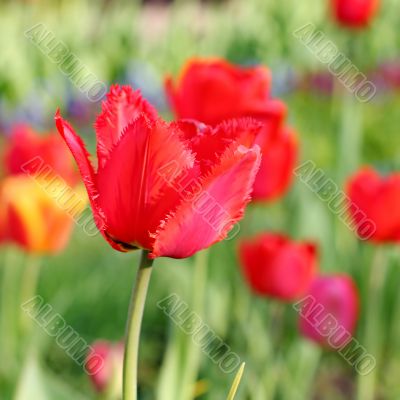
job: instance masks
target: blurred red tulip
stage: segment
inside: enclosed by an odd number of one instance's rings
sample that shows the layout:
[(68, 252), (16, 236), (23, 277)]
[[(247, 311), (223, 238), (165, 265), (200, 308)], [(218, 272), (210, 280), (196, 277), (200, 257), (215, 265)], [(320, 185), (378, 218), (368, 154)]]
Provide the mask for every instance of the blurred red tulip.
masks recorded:
[[(92, 344), (92, 352), (87, 357), (86, 364), (86, 369), (97, 392), (104, 392), (111, 385), (115, 386), (115, 390), (121, 391), (122, 387), (122, 374), (124, 350), (124, 345), (121, 343), (114, 343), (103, 340), (99, 340)], [(99, 359), (103, 361), (100, 365)]]
[(287, 127), (279, 129), (273, 134), (264, 128), (257, 138), (256, 143), (260, 145), (262, 156), (260, 168), (254, 183), (252, 197), (254, 201), (270, 201), (279, 197), (285, 193), (291, 184), (293, 176), (293, 171), (296, 165), (298, 152), (298, 143), (296, 134), (294, 130)]
[(299, 327), (302, 334), (306, 337), (325, 346), (328, 346), (336, 349), (344, 346), (351, 339), (355, 329), (358, 317), (358, 291), (351, 277), (346, 275), (333, 275), (329, 276), (322, 276), (315, 279), (305, 297), (299, 302), (294, 307), (300, 311)]
[[(400, 173), (395, 173), (386, 177), (381, 177), (376, 171), (369, 167), (365, 167), (349, 178), (347, 185), (347, 193), (351, 201), (350, 214), (357, 228), (358, 233), (361, 238), (368, 239), (377, 242), (395, 242), (400, 241)], [(366, 217), (375, 224), (374, 231), (368, 230), (368, 236), (365, 236), (364, 223)]]
[(265, 121), (276, 126), (281, 124), (286, 114), (286, 108), (283, 102), (270, 98), (270, 84), (271, 78), (269, 70), (263, 66), (245, 67), (235, 66), (222, 59), (190, 59), (183, 68), (178, 80), (175, 84), (170, 76), (166, 78), (166, 92), (175, 114), (176, 118), (185, 118), (194, 119), (210, 125), (215, 125), (227, 119), (242, 117), (251, 117)]
[[(36, 253), (57, 253), (65, 247), (69, 239), (73, 225), (73, 219), (59, 203), (66, 190), (66, 185), (61, 180), (54, 177), (51, 182), (38, 176), (35, 181), (32, 177), (22, 175), (13, 175), (5, 178), (0, 184), (0, 201), (1, 235), (3, 240), (12, 242), (17, 244), (29, 252)], [(74, 202), (74, 215), (78, 215), (83, 209), (85, 205), (85, 200), (78, 202)], [(46, 192), (45, 187), (52, 193)], [(40, 179), (44, 179), (40, 185)]]
[(25, 173), (24, 166), (31, 161), (39, 158), (41, 166), (47, 166), (51, 168), (50, 172), (54, 175), (58, 175), (72, 185), (76, 183), (79, 175), (74, 167), (71, 156), (67, 147), (56, 133), (49, 133), (42, 136), (37, 133), (27, 125), (16, 125), (7, 143), (4, 156), (5, 172), (13, 175)]
[(151, 251), (150, 258), (165, 256), (176, 258), (187, 257), (225, 238), (231, 228), (242, 216), (250, 195), (260, 161), (259, 147), (253, 144), (260, 127), (257, 122), (246, 119), (228, 121), (213, 128), (191, 121), (166, 123), (158, 117), (152, 106), (128, 86), (120, 87), (116, 85), (111, 88), (108, 98), (103, 104), (103, 110), (96, 123), (98, 167), (96, 172), (89, 160), (87, 152), (82, 141), (57, 112), (55, 125), (67, 143), (77, 162), (89, 195), (97, 226), (113, 248), (122, 251), (144, 248)]
[(378, 0), (331, 0), (331, 4), (334, 16), (336, 20), (340, 25), (351, 28), (362, 28), (367, 26), (375, 15), (378, 9), (380, 1)]
[(169, 99), (177, 118), (193, 118), (212, 125), (219, 123), (229, 118), (251, 117), (256, 119), (265, 125), (257, 140), (262, 152), (262, 160), (260, 170), (256, 178), (252, 197), (257, 200), (267, 201), (283, 195), (290, 185), (293, 170), (297, 157), (297, 143), (294, 132), (290, 129), (283, 126), (287, 111), (284, 102), (270, 98), (270, 73), (268, 69), (262, 66), (250, 67), (242, 67), (233, 65), (224, 60), (216, 59), (192, 59), (184, 68), (178, 81), (175, 85), (169, 76), (166, 81), (166, 88)]
[(316, 247), (313, 243), (299, 242), (295, 242), (280, 234), (266, 233), (244, 241), (240, 243), (239, 252), (243, 273), (250, 286), (255, 293), (262, 296), (274, 297), (284, 301), (290, 301), (297, 298), (305, 293), (314, 277), (317, 269), (316, 252)]

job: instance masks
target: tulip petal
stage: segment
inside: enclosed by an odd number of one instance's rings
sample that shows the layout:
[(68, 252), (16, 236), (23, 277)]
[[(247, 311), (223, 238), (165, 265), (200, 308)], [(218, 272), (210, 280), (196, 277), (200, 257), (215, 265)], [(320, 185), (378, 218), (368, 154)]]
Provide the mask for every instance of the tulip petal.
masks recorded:
[(257, 135), (262, 131), (262, 124), (250, 118), (239, 118), (223, 122), (215, 127), (207, 126), (196, 121), (188, 120), (182, 120), (177, 122), (178, 126), (185, 134), (186, 139), (188, 139), (191, 149), (196, 155), (196, 159), (199, 163), (202, 174), (207, 174), (210, 170), (220, 159), (228, 147), (235, 143), (249, 148), (254, 145)]
[(97, 152), (99, 165), (103, 165), (107, 161), (110, 151), (118, 141), (123, 131), (131, 121), (133, 121), (140, 113), (144, 113), (150, 118), (157, 118), (157, 111), (142, 97), (139, 90), (134, 91), (130, 86), (125, 86), (113, 85), (107, 95), (107, 100), (102, 103), (102, 111), (96, 120), (95, 124), (95, 128), (97, 136)]
[(72, 154), (76, 161), (84, 183), (87, 191), (93, 213), (95, 223), (97, 227), (107, 241), (117, 250), (123, 251), (123, 248), (117, 243), (113, 241), (107, 236), (106, 231), (105, 218), (98, 204), (98, 193), (96, 185), (96, 175), (93, 167), (89, 159), (90, 156), (86, 149), (82, 140), (75, 132), (68, 122), (62, 118), (58, 110), (55, 116), (56, 127), (70, 149)]
[[(400, 237), (400, 211), (397, 205), (400, 197), (400, 173), (394, 173), (386, 177), (381, 177), (376, 171), (369, 167), (364, 167), (349, 179), (347, 186), (347, 192), (351, 200), (349, 210), (351, 216), (357, 228), (359, 236), (364, 239), (369, 239), (379, 242), (399, 241)], [(371, 228), (374, 231), (365, 229), (365, 217), (372, 221), (375, 226)], [(390, 214), (386, 210), (391, 210)]]
[(4, 167), (8, 174), (16, 175), (24, 173), (34, 174), (39, 172), (36, 169), (44, 167), (51, 167), (53, 175), (60, 176), (72, 185), (76, 183), (78, 178), (78, 174), (73, 165), (70, 153), (60, 137), (56, 132), (51, 132), (41, 135), (36, 132), (29, 126), (22, 124), (18, 124), (14, 126), (11, 136), (5, 145), (4, 156)]
[(123, 133), (119, 142), (111, 152), (109, 161), (103, 166), (99, 167), (98, 175), (99, 203), (106, 216), (108, 233), (129, 245), (147, 248), (151, 247), (153, 240), (149, 235), (149, 231), (154, 231), (157, 227), (161, 218), (165, 218), (167, 213), (176, 207), (175, 199), (179, 199), (179, 195), (174, 196), (171, 204), (171, 198), (165, 194), (176, 179), (185, 171), (193, 167), (194, 163), (194, 156), (187, 147), (180, 131), (174, 125), (170, 125), (160, 120), (148, 119), (145, 114), (141, 114), (137, 119), (130, 123)]
[(260, 152), (258, 146), (249, 149), (243, 146), (238, 146), (234, 144), (229, 147), (221, 158), (220, 163), (214, 166), (208, 175), (201, 180), (199, 190), (188, 199), (184, 199), (175, 212), (171, 213), (161, 224), (154, 236), (155, 240), (153, 250), (149, 257), (166, 256), (176, 258), (188, 257), (200, 250), (208, 247), (214, 243), (225, 238), (232, 227), (243, 215), (245, 206), (249, 201), (253, 183), (260, 163)]
[(259, 118), (263, 120), (282, 120), (286, 111), (282, 109), (282, 105), (272, 100), (270, 94), (271, 75), (268, 69), (262, 66), (243, 67), (234, 65), (222, 59), (205, 59), (193, 58), (184, 66), (175, 84), (169, 75), (165, 81), (165, 88), (169, 102), (177, 118), (193, 118), (210, 125), (215, 125), (225, 120), (245, 116)]
[(284, 194), (288, 189), (294, 176), (293, 171), (296, 165), (298, 149), (298, 142), (296, 133), (292, 128), (285, 127), (275, 133), (262, 131), (262, 135), (257, 136), (259, 137), (265, 135), (263, 147), (260, 143), (263, 155), (259, 172), (255, 180), (254, 189), (252, 196), (254, 201), (271, 201)]

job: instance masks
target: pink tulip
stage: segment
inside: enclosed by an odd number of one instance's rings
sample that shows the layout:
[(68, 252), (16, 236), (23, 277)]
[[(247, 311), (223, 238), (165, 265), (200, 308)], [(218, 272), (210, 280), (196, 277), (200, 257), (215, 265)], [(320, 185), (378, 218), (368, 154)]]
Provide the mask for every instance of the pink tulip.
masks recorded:
[(350, 276), (342, 274), (338, 275), (322, 276), (315, 279), (311, 285), (307, 294), (297, 303), (294, 306), (300, 315), (299, 326), (300, 332), (306, 337), (324, 346), (338, 349), (346, 345), (351, 339), (355, 330), (358, 316), (358, 292), (355, 284)]
[[(103, 340), (98, 340), (92, 346), (92, 351), (88, 356), (86, 362), (86, 368), (96, 391), (101, 392), (105, 391), (115, 380), (121, 381), (121, 384), (117, 387), (121, 387), (122, 383), (122, 372), (124, 347), (122, 343), (114, 343)], [(99, 359), (103, 361), (102, 363), (97, 362)]]

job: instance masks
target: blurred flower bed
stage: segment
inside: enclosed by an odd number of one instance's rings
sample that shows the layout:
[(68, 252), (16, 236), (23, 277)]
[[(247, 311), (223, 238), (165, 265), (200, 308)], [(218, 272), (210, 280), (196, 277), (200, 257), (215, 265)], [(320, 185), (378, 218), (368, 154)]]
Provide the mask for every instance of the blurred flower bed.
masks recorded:
[[(101, 101), (90, 102), (48, 56), (28, 39), (25, 32), (39, 23), (67, 46), (108, 89), (111, 84), (132, 85), (167, 119), (194, 118), (213, 125), (228, 108), (240, 107), (225, 94), (207, 115), (196, 115), (196, 108), (206, 96), (196, 99), (192, 81), (207, 85), (185, 63), (190, 59), (223, 59), (242, 66), (264, 65), (271, 73), (271, 114), (282, 124), (272, 144), (264, 138), (258, 143), (261, 148), (274, 146), (276, 156), (262, 161), (261, 170), (271, 187), (261, 187), (248, 207), (236, 237), (217, 243), (209, 250), (206, 277), (198, 274), (198, 258), (157, 258), (143, 322), (139, 375), (139, 399), (177, 400), (226, 398), (235, 373), (226, 374), (196, 348), (194, 352), (199, 371), (189, 395), (179, 386), (191, 366), (185, 363), (186, 352), (193, 351), (191, 339), (156, 305), (172, 293), (196, 309), (193, 293), (203, 289), (204, 305), (198, 311), (206, 323), (247, 364), (237, 398), (298, 400), (307, 399), (399, 399), (400, 393), (397, 378), (400, 370), (399, 319), (400, 254), (397, 246), (377, 243), (398, 240), (397, 209), (399, 194), (396, 175), (388, 182), (380, 177), (400, 169), (400, 112), (399, 1), (385, 0), (369, 29), (353, 32), (337, 26), (329, 15), (329, 2), (270, 0), (211, 2), (174, 2), (170, 4), (104, 1), (71, 1), (1, 2), (0, 7), (0, 123), (3, 153), (2, 211), (14, 209), (9, 225), (16, 228), (7, 233), (15, 244), (2, 246), (1, 333), (0, 398), (22, 400), (119, 399), (119, 391), (107, 384), (121, 367), (121, 348), (131, 288), (140, 254), (115, 253), (99, 235), (90, 235), (77, 223), (69, 242), (52, 243), (58, 229), (70, 229), (31, 180), (19, 185), (21, 177), (12, 169), (12, 159), (23, 165), (39, 153), (52, 166), (63, 158), (63, 151), (46, 149), (44, 132), (56, 132), (54, 117), (57, 107), (83, 138), (91, 154), (95, 154), (93, 123), (101, 110)], [(39, 325), (20, 321), (20, 303), (37, 277), (37, 294), (107, 361), (108, 374), (88, 376)], [(377, 94), (368, 103), (346, 103), (344, 91), (322, 63), (292, 33), (308, 22), (324, 32), (360, 68), (377, 88)], [(291, 305), (308, 291), (331, 311), (378, 361), (378, 368), (364, 380)], [(336, 217), (324, 202), (291, 171), (310, 159), (343, 190), (385, 226), (371, 241), (362, 241)], [(56, 172), (87, 201), (75, 170), (56, 168)], [(33, 232), (18, 225), (25, 206), (34, 226)], [(38, 210), (23, 201), (26, 191), (44, 207)], [(36, 230), (40, 220), (45, 244)], [(370, 195), (369, 187), (385, 188)], [(354, 131), (363, 139), (352, 140)], [(367, 163), (372, 169), (358, 170)], [(383, 285), (374, 289), (374, 280)], [(194, 108), (187, 107), (189, 96)]]

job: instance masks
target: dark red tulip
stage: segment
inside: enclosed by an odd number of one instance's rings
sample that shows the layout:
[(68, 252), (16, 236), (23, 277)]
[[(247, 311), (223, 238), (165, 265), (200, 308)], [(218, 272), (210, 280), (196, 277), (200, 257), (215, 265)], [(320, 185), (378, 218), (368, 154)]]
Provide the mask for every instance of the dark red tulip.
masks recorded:
[[(396, 242), (400, 240), (400, 173), (394, 173), (385, 177), (381, 176), (373, 168), (367, 167), (357, 172), (354, 176), (350, 177), (347, 184), (347, 193), (350, 199), (350, 206), (349, 210), (353, 221), (357, 228), (358, 234), (360, 238), (367, 239), (377, 242)], [(366, 221), (370, 221), (369, 225), (372, 229), (368, 229)]]
[(87, 357), (85, 365), (88, 373), (96, 391), (103, 392), (108, 389), (111, 384), (116, 388), (116, 391), (120, 392), (122, 387), (122, 375), (123, 363), (124, 347), (122, 343), (114, 343), (103, 340), (99, 340), (92, 344), (92, 351)]
[(245, 206), (250, 199), (253, 183), (260, 164), (260, 148), (253, 143), (260, 129), (260, 124), (250, 119), (230, 120), (211, 128), (195, 121), (167, 122), (158, 117), (154, 108), (142, 98), (139, 92), (127, 87), (113, 86), (103, 105), (103, 109), (95, 124), (97, 139), (97, 172), (89, 160), (89, 156), (82, 141), (69, 124), (56, 114), (57, 128), (69, 147), (77, 162), (90, 199), (97, 226), (109, 243), (120, 252), (141, 248), (151, 251), (151, 258), (163, 256), (178, 258), (187, 257), (225, 238), (235, 223), (242, 217)]
[(279, 100), (272, 99), (270, 95), (270, 73), (268, 69), (262, 66), (248, 67), (235, 66), (222, 59), (193, 59), (186, 64), (177, 82), (173, 83), (172, 78), (166, 78), (166, 90), (176, 117), (181, 118), (193, 118), (212, 125), (218, 124), (228, 118), (251, 117), (261, 122), (264, 126), (257, 139), (256, 143), (260, 145), (262, 156), (261, 166), (254, 185), (254, 191), (252, 197), (256, 200), (265, 201), (272, 200), (284, 194), (290, 184), (297, 157), (297, 141), (293, 130), (284, 126), (284, 122), (287, 110), (285, 104)]
[(30, 165), (42, 168), (46, 168), (47, 175), (57, 175), (72, 185), (76, 183), (79, 175), (74, 167), (70, 153), (65, 145), (56, 132), (52, 132), (41, 135), (28, 126), (23, 124), (15, 126), (10, 137), (5, 145), (4, 164), (6, 174), (17, 175), (26, 173), (25, 166), (29, 171)]
[(315, 275), (317, 269), (316, 250), (316, 246), (311, 243), (293, 241), (283, 235), (271, 233), (265, 233), (241, 242), (239, 248), (239, 252), (241, 264), (244, 276), (252, 289), (256, 294), (263, 296), (274, 297), (284, 301), (290, 301), (297, 298), (305, 293)]
[(322, 345), (334, 348), (339, 348), (345, 346), (351, 339), (357, 324), (359, 302), (357, 289), (351, 277), (343, 274), (343, 275), (322, 276), (315, 279), (309, 289), (306, 295), (294, 307), (299, 311), (299, 324), (300, 332), (306, 337)]
[(378, 0), (331, 0), (331, 3), (333, 14), (336, 20), (340, 25), (351, 28), (362, 28), (367, 26), (371, 21), (375, 15), (378, 9), (380, 1)]

